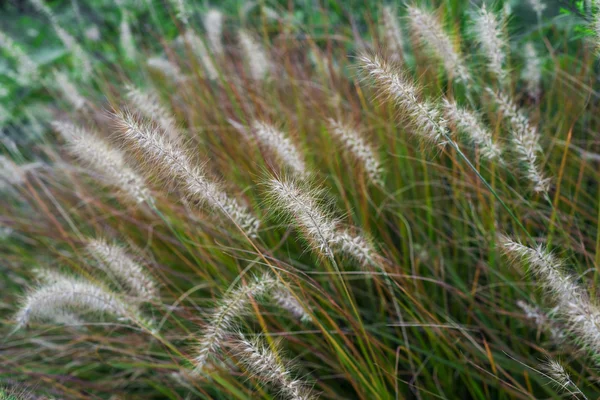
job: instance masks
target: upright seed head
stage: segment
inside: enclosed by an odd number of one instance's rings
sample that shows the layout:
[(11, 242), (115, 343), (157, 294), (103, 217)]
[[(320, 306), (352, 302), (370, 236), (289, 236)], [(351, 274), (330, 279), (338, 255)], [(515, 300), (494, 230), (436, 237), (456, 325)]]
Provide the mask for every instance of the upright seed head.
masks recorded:
[(244, 30), (240, 30), (238, 34), (239, 42), (247, 65), (249, 69), (251, 78), (257, 81), (263, 80), (271, 70), (271, 64), (268, 55), (263, 47), (250, 33)]
[(128, 291), (131, 295), (145, 301), (153, 301), (158, 299), (158, 290), (154, 281), (148, 276), (143, 267), (129, 256), (124, 249), (114, 244), (110, 244), (102, 239), (90, 239), (87, 244), (86, 248), (91, 255), (98, 259), (100, 268), (114, 276)]
[(224, 52), (222, 40), (223, 18), (223, 14), (218, 10), (214, 9), (210, 9), (203, 18), (204, 26), (206, 30), (209, 43), (212, 50), (214, 54), (218, 56), (223, 56)]
[(88, 131), (71, 123), (55, 121), (52, 125), (57, 132), (61, 134), (67, 143), (69, 152), (91, 168), (97, 173), (105, 178), (106, 183), (118, 188), (132, 200), (137, 203), (145, 201), (152, 201), (152, 198), (142, 177), (140, 176), (126, 164), (122, 153), (118, 150), (112, 147), (96, 135)]
[(532, 42), (527, 42), (524, 48), (524, 52), (525, 66), (522, 73), (522, 78), (525, 82), (528, 95), (533, 99), (538, 100), (541, 93), (542, 69), (542, 64), (538, 55)]
[(450, 38), (445, 32), (443, 27), (435, 16), (428, 11), (422, 9), (414, 6), (407, 7), (410, 26), (417, 36), (433, 53), (444, 65), (448, 74), (465, 84), (469, 83), (471, 79), (461, 55), (455, 49)]
[(16, 64), (17, 72), (15, 79), (20, 83), (24, 85), (28, 85), (34, 82), (38, 77), (38, 66), (10, 37), (0, 30), (0, 49), (4, 50), (4, 52), (14, 58)]
[(133, 38), (129, 21), (129, 17), (125, 9), (123, 7), (121, 10), (122, 15), (120, 25), (120, 45), (124, 55), (127, 60), (132, 61), (136, 59), (136, 47), (135, 42)]
[(219, 75), (214, 63), (205, 45), (201, 38), (196, 35), (192, 30), (187, 30), (183, 36), (185, 42), (190, 48), (200, 62), (203, 66), (210, 80), (214, 80), (218, 79)]
[(486, 9), (485, 4), (479, 11), (475, 19), (473, 28), (476, 40), (479, 44), (484, 54), (488, 61), (488, 69), (495, 74), (501, 82), (506, 78), (506, 72), (504, 67), (506, 56), (505, 50), (507, 46), (500, 22), (496, 15), (492, 12)]
[(382, 17), (383, 27), (386, 49), (390, 56), (390, 60), (396, 62), (402, 60), (403, 46), (402, 31), (396, 15), (396, 10), (391, 6), (387, 5), (382, 8)]

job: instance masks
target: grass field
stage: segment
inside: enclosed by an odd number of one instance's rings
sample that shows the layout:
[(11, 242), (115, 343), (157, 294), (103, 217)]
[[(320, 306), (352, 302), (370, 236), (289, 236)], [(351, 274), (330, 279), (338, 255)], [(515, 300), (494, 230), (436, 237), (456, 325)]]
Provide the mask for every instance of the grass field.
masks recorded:
[(31, 1), (0, 5), (0, 127), (0, 332), (0, 399), (592, 399), (600, 397), (600, 306), (597, 293), (600, 282), (599, 88), (600, 4), (595, 1), (412, 1), (408, 2), (280, 1), (201, 3), (186, 1)]

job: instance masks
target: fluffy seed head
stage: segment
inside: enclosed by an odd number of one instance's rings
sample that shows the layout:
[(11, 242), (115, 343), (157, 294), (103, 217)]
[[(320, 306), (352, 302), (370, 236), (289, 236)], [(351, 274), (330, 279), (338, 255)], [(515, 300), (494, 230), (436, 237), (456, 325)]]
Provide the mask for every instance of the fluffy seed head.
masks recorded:
[(268, 55), (263, 47), (250, 33), (244, 30), (240, 30), (238, 34), (239, 41), (247, 66), (249, 69), (251, 78), (257, 81), (263, 80), (267, 75), (271, 69), (271, 64)]
[(129, 22), (129, 17), (125, 9), (122, 9), (122, 15), (120, 25), (120, 45), (123, 52), (127, 60), (132, 61), (136, 59), (136, 47), (131, 30)]
[(148, 67), (161, 73), (172, 80), (173, 82), (178, 83), (185, 81), (186, 77), (182, 73), (179, 67), (170, 61), (164, 58), (160, 57), (152, 57), (147, 60)]
[(545, 193), (549, 190), (550, 180), (542, 175), (539, 169), (537, 156), (541, 149), (539, 142), (539, 134), (536, 128), (532, 126), (526, 115), (514, 104), (510, 98), (502, 93), (498, 94), (488, 88), (488, 91), (494, 98), (505, 118), (509, 123), (511, 130), (511, 140), (514, 150), (517, 154), (520, 162), (524, 165), (528, 179), (533, 184), (535, 192)]
[(382, 8), (382, 17), (383, 27), (386, 49), (390, 56), (390, 60), (396, 62), (402, 59), (403, 42), (402, 35), (402, 31), (396, 15), (396, 10), (391, 6), (387, 5)]
[(95, 134), (73, 124), (68, 122), (55, 121), (52, 125), (55, 130), (62, 135), (68, 145), (69, 152), (91, 168), (101, 176), (105, 178), (105, 182), (120, 189), (125, 194), (134, 202), (152, 201), (152, 198), (142, 177), (140, 176), (127, 165), (121, 152), (111, 146), (101, 139)]
[(128, 291), (133, 296), (145, 301), (155, 301), (158, 297), (158, 290), (155, 283), (147, 274), (142, 266), (135, 261), (126, 253), (124, 249), (114, 244), (110, 244), (106, 241), (102, 239), (90, 239), (86, 247), (89, 253), (100, 261), (99, 265), (103, 270), (116, 278)]
[(223, 47), (222, 38), (223, 14), (218, 10), (214, 9), (210, 9), (205, 15), (203, 20), (207, 35), (208, 40), (211, 48), (214, 54), (219, 56), (223, 55), (224, 51)]
[(547, 7), (545, 3), (543, 1), (539, 0), (528, 0), (530, 7), (536, 12), (538, 19), (541, 19), (542, 14)]
[(241, 285), (229, 293), (223, 298), (218, 306), (207, 322), (206, 328), (197, 346), (195, 361), (195, 373), (201, 372), (210, 356), (222, 346), (224, 338), (232, 327), (234, 321), (241, 316), (248, 309), (250, 298), (259, 299), (270, 291), (273, 287), (277, 286), (277, 281), (267, 274), (260, 276), (254, 277), (248, 285)]
[(275, 127), (263, 121), (254, 121), (252, 125), (252, 131), (258, 142), (272, 153), (288, 168), (296, 175), (300, 177), (304, 177), (308, 174), (303, 157), (301, 153), (290, 139), (286, 137), (283, 133)]
[(581, 347), (597, 355), (600, 351), (600, 307), (590, 298), (588, 293), (577, 284), (574, 278), (562, 271), (562, 261), (555, 256), (541, 245), (534, 249), (526, 246), (505, 236), (500, 236), (499, 241), (503, 252), (520, 267), (527, 268), (539, 278), (542, 285), (557, 304), (557, 312), (564, 320), (565, 327)]
[(208, 179), (200, 167), (196, 166), (184, 151), (174, 142), (165, 136), (154, 126), (146, 121), (140, 120), (128, 112), (120, 112), (114, 115), (117, 129), (132, 146), (146, 155), (148, 164), (160, 168), (165, 176), (179, 184), (192, 202), (199, 203), (205, 203), (212, 209), (222, 213), (236, 223), (249, 237), (256, 237), (259, 225), (259, 221), (244, 206), (221, 190), (218, 184)]
[(360, 68), (365, 72), (367, 77), (372, 78), (375, 84), (380, 90), (383, 96), (390, 98), (407, 116), (414, 126), (416, 132), (424, 138), (442, 146), (446, 143), (448, 134), (445, 121), (439, 109), (433, 104), (420, 99), (420, 90), (403, 73), (400, 69), (394, 66), (378, 55), (365, 55), (359, 57)]
[(411, 28), (416, 35), (433, 53), (444, 65), (448, 74), (465, 84), (469, 83), (471, 79), (465, 66), (461, 56), (455, 49), (450, 38), (444, 31), (443, 27), (435, 16), (429, 12), (420, 8), (410, 5), (407, 9)]
[(338, 139), (351, 154), (362, 164), (363, 168), (373, 183), (383, 186), (382, 171), (382, 167), (375, 150), (359, 133), (357, 130), (347, 123), (329, 118), (328, 123), (331, 134)]
[(18, 82), (24, 85), (28, 85), (34, 82), (38, 76), (38, 66), (24, 51), (20, 49), (14, 41), (7, 35), (4, 32), (0, 31), (0, 49), (15, 59), (17, 71), (15, 78)]
[(532, 42), (527, 42), (524, 48), (524, 55), (525, 65), (522, 74), (522, 78), (526, 84), (526, 89), (528, 94), (531, 98), (536, 100), (540, 98), (541, 90), (542, 70), (541, 61)]
[(127, 98), (138, 112), (157, 123), (167, 135), (173, 139), (178, 139), (181, 133), (177, 126), (177, 123), (169, 111), (163, 106), (157, 93), (152, 90), (144, 90), (131, 86), (126, 86), (127, 93), (126, 94)]
[(459, 107), (455, 101), (444, 99), (443, 104), (445, 114), (449, 121), (455, 124), (458, 129), (466, 134), (471, 141), (479, 147), (483, 157), (491, 160), (500, 159), (501, 150), (499, 146), (494, 142), (492, 132), (487, 129), (480, 120), (479, 116), (465, 108)]
[(192, 30), (187, 30), (183, 37), (185, 42), (190, 48), (200, 62), (203, 66), (210, 80), (214, 80), (218, 79), (219, 75), (217, 70), (205, 45), (201, 38), (196, 35)]
[(252, 375), (263, 383), (278, 387), (282, 395), (285, 399), (296, 400), (310, 400), (316, 398), (307, 383), (294, 377), (292, 371), (292, 365), (288, 362), (282, 362), (281, 358), (267, 345), (257, 338), (251, 340), (246, 338), (242, 334), (238, 334), (234, 349), (236, 355)]
[(85, 107), (87, 102), (85, 98), (81, 96), (77, 89), (69, 79), (66, 74), (56, 71), (54, 74), (54, 84), (55, 88), (59, 90), (62, 94), (65, 99), (71, 104), (75, 110), (80, 110)]
[(28, 293), (23, 300), (20, 308), (15, 317), (18, 328), (26, 326), (30, 321), (39, 320), (55, 320), (57, 316), (65, 315), (65, 312), (79, 314), (85, 312), (92, 312), (100, 314), (110, 315), (117, 318), (129, 320), (138, 318), (137, 311), (125, 303), (114, 294), (101, 287), (88, 282), (81, 281), (70, 277), (62, 276), (53, 282), (39, 286)]
[(498, 78), (501, 82), (507, 76), (504, 67), (506, 56), (506, 43), (499, 20), (495, 14), (485, 8), (485, 4), (480, 10), (477, 15), (474, 22), (474, 35), (488, 61), (488, 67)]

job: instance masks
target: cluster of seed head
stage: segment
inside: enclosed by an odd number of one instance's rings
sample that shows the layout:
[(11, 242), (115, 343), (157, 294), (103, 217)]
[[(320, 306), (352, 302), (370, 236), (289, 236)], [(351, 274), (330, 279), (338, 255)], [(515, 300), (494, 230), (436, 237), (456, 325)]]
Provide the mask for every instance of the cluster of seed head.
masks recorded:
[(565, 328), (582, 347), (596, 354), (600, 351), (600, 307), (589, 297), (588, 293), (577, 284), (572, 276), (565, 274), (562, 270), (562, 262), (541, 245), (534, 249), (523, 245), (507, 237), (501, 236), (500, 241), (504, 253), (512, 260), (524, 266), (528, 266), (529, 270), (540, 278), (542, 285), (557, 304), (557, 312), (565, 321)]
[(264, 121), (254, 121), (252, 125), (252, 132), (260, 144), (272, 153), (290, 170), (297, 176), (304, 177), (308, 174), (302, 154), (291, 140), (282, 132), (274, 126)]
[(252, 375), (261, 382), (267, 384), (272, 385), (278, 388), (284, 398), (294, 400), (309, 400), (317, 398), (312, 392), (310, 386), (304, 381), (294, 377), (292, 370), (292, 364), (285, 362), (267, 345), (257, 338), (250, 340), (240, 333), (235, 343), (235, 351), (236, 355)]
[(463, 107), (458, 106), (456, 102), (452, 100), (444, 99), (443, 104), (444, 111), (447, 118), (450, 122), (456, 125), (457, 129), (466, 134), (470, 141), (479, 147), (482, 156), (490, 160), (500, 160), (501, 152), (501, 148), (494, 142), (492, 133), (481, 121), (478, 115), (471, 111)]
[(430, 48), (435, 55), (445, 66), (448, 73), (463, 83), (469, 83), (471, 79), (468, 72), (461, 55), (455, 50), (450, 37), (445, 32), (443, 27), (434, 15), (427, 11), (414, 6), (407, 7), (410, 24), (413, 31), (424, 44)]
[(134, 202), (152, 201), (152, 198), (143, 178), (139, 175), (127, 165), (121, 152), (104, 141), (95, 134), (88, 131), (71, 123), (55, 121), (53, 124), (54, 129), (62, 135), (68, 145), (69, 152), (91, 168), (98, 174), (104, 178), (105, 182), (118, 188)]
[(207, 203), (209, 207), (222, 213), (236, 223), (249, 237), (256, 237), (259, 225), (259, 221), (242, 205), (235, 199), (223, 192), (217, 183), (207, 178), (201, 168), (195, 165), (185, 151), (174, 142), (161, 133), (156, 127), (146, 121), (141, 120), (128, 112), (120, 112), (115, 115), (117, 128), (132, 147), (141, 151), (147, 155), (149, 165), (154, 165), (165, 171), (167, 176), (177, 182), (187, 194), (191, 201), (198, 203)]
[(201, 372), (209, 359), (224, 343), (224, 339), (232, 327), (234, 321), (241, 317), (248, 309), (251, 299), (260, 300), (270, 295), (281, 307), (305, 322), (310, 318), (297, 301), (281, 283), (267, 273), (262, 275), (254, 277), (249, 284), (239, 286), (224, 297), (208, 321), (202, 337), (199, 341), (196, 352), (195, 363), (195, 373)]
[(337, 138), (344, 146), (362, 165), (371, 181), (379, 185), (383, 185), (382, 173), (383, 171), (381, 164), (374, 148), (361, 136), (357, 130), (347, 123), (332, 119), (328, 119), (330, 133)]
[(380, 56), (378, 55), (364, 55), (359, 58), (360, 66), (367, 76), (373, 79), (375, 84), (380, 90), (382, 94), (394, 102), (407, 116), (414, 126), (416, 131), (424, 138), (437, 144), (442, 146), (447, 143), (448, 133), (445, 120), (439, 108), (435, 104), (420, 99), (420, 91), (418, 87), (406, 77), (400, 69), (395, 67)]

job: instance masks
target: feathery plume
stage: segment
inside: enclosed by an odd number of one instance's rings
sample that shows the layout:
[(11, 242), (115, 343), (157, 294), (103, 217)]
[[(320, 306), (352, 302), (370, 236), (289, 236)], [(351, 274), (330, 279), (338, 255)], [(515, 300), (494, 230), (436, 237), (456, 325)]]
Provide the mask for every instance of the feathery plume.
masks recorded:
[(565, 327), (574, 336), (581, 347), (595, 354), (600, 353), (600, 309), (597, 304), (590, 299), (589, 294), (576, 283), (573, 277), (562, 272), (562, 262), (540, 244), (534, 250), (505, 236), (500, 236), (499, 241), (505, 255), (514, 262), (528, 269), (540, 278), (542, 285), (557, 304), (557, 312), (565, 321)]
[(524, 53), (525, 65), (522, 74), (522, 78), (526, 84), (526, 90), (530, 98), (537, 100), (540, 96), (541, 92), (541, 82), (542, 78), (541, 61), (532, 42), (527, 42), (524, 48)]
[(247, 309), (251, 298), (259, 299), (270, 291), (273, 287), (277, 286), (278, 282), (268, 274), (254, 277), (248, 285), (241, 285), (229, 293), (221, 300), (220, 304), (210, 317), (202, 337), (199, 342), (196, 352), (195, 363), (195, 372), (198, 373), (202, 371), (209, 357), (221, 347), (225, 336), (235, 320), (243, 314)]
[(14, 162), (10, 159), (0, 154), (0, 190), (10, 186), (19, 185), (25, 182), (26, 176), (27, 173), (38, 168), (43, 164), (39, 162), (32, 162), (19, 165)]
[(554, 321), (550, 319), (548, 315), (539, 308), (531, 305), (519, 299), (516, 303), (518, 307), (522, 309), (525, 314), (526, 318), (534, 321), (538, 329), (546, 329), (550, 334), (553, 341), (557, 342), (561, 342), (565, 336), (565, 332), (563, 331), (561, 326)]
[(212, 50), (215, 55), (219, 56), (223, 55), (224, 52), (222, 40), (223, 14), (219, 11), (215, 9), (210, 9), (205, 15), (203, 19), (204, 26), (206, 30), (207, 36), (210, 46)]
[(126, 95), (128, 100), (130, 101), (137, 111), (147, 118), (152, 120), (158, 124), (165, 133), (174, 140), (176, 140), (180, 137), (181, 133), (177, 125), (177, 123), (167, 108), (162, 105), (158, 94), (153, 90), (143, 90), (130, 85), (126, 86)]
[(245, 60), (250, 72), (250, 76), (256, 81), (263, 80), (269, 72), (271, 68), (271, 65), (267, 53), (261, 44), (248, 32), (244, 30), (240, 30), (238, 33), (239, 41)]
[(266, 148), (278, 158), (283, 164), (300, 177), (304, 177), (308, 174), (302, 154), (290, 139), (285, 136), (282, 132), (273, 126), (263, 121), (254, 121), (252, 125), (252, 131), (260, 144)]
[(384, 37), (387, 52), (390, 54), (390, 60), (396, 62), (401, 61), (403, 52), (403, 48), (402, 31), (396, 16), (396, 10), (391, 6), (387, 5), (382, 7), (382, 17)]
[(119, 130), (122, 134), (135, 148), (140, 150), (150, 157), (149, 162), (161, 167), (167, 173), (170, 178), (178, 180), (190, 199), (196, 202), (203, 202), (213, 209), (221, 212), (232, 220), (250, 237), (256, 237), (259, 225), (259, 221), (244, 206), (221, 190), (218, 184), (208, 179), (200, 167), (194, 165), (186, 153), (171, 140), (163, 135), (153, 126), (145, 121), (140, 121), (128, 112), (119, 112), (114, 116)]
[(27, 85), (33, 83), (38, 76), (38, 67), (36, 63), (22, 50), (17, 45), (10, 37), (0, 30), (0, 48), (4, 50), (4, 52), (14, 58), (16, 64), (17, 72), (14, 77), (20, 84)]
[(126, 164), (122, 153), (118, 150), (112, 147), (96, 135), (88, 131), (71, 123), (56, 121), (52, 123), (54, 129), (63, 136), (68, 145), (69, 152), (91, 168), (97, 173), (104, 177), (107, 183), (118, 188), (132, 200), (137, 203), (145, 201), (152, 201), (152, 198), (143, 179)]
[(54, 76), (54, 85), (62, 94), (65, 99), (72, 105), (75, 110), (80, 110), (84, 108), (87, 102), (85, 98), (81, 96), (77, 89), (74, 85), (69, 79), (67, 75), (59, 71), (55, 71)]
[(439, 109), (433, 104), (427, 101), (420, 99), (420, 89), (409, 80), (402, 72), (399, 68), (396, 68), (381, 57), (377, 55), (363, 55), (359, 57), (360, 67), (365, 71), (366, 75), (374, 80), (376, 86), (381, 90), (382, 94), (390, 98), (402, 111), (406, 113), (420, 135), (424, 138), (430, 140), (439, 145), (444, 145), (447, 141), (448, 133), (445, 121)]
[(444, 31), (443, 27), (434, 15), (427, 11), (414, 6), (407, 7), (408, 15), (412, 29), (423, 43), (428, 46), (439, 60), (443, 63), (448, 73), (463, 83), (468, 84), (471, 78), (470, 77), (461, 55), (455, 50), (450, 38)]
[(205, 45), (201, 38), (196, 35), (192, 30), (187, 30), (183, 36), (184, 41), (185, 41), (200, 62), (203, 66), (210, 80), (214, 80), (218, 79), (219, 75), (217, 70)]
[(493, 140), (492, 132), (484, 126), (480, 120), (479, 116), (467, 109), (459, 107), (457, 103), (453, 100), (443, 99), (443, 105), (445, 114), (449, 121), (455, 124), (458, 129), (467, 135), (471, 142), (478, 146), (481, 151), (482, 156), (490, 160), (500, 159), (501, 149)]
[(124, 249), (117, 245), (111, 244), (102, 239), (90, 239), (86, 247), (89, 253), (100, 261), (99, 267), (112, 275), (127, 288), (130, 294), (145, 301), (152, 301), (158, 299), (158, 290), (154, 281), (148, 276), (143, 267), (131, 258)]
[(364, 170), (372, 181), (376, 184), (383, 185), (382, 172), (381, 164), (374, 149), (359, 133), (359, 132), (347, 123), (329, 118), (328, 123), (330, 133), (340, 141), (344, 146), (362, 165)]
[(186, 78), (182, 73), (179, 67), (170, 61), (164, 58), (160, 57), (152, 57), (147, 60), (148, 67), (161, 73), (167, 77), (171, 79), (176, 83), (184, 82)]
[(69, 277), (64, 276), (51, 283), (44, 284), (30, 291), (25, 297), (15, 317), (18, 329), (26, 326), (30, 321), (39, 320), (54, 320), (56, 316), (66, 311), (75, 313), (92, 312), (109, 315), (121, 319), (132, 320), (138, 320), (137, 311), (126, 304), (114, 294), (94, 284)]
[(549, 190), (550, 180), (544, 177), (539, 170), (537, 155), (541, 150), (539, 143), (539, 134), (536, 128), (531, 125), (527, 117), (508, 96), (501, 93), (497, 94), (492, 90), (488, 88), (488, 91), (494, 98), (504, 116), (509, 122), (511, 129), (511, 140), (514, 146), (514, 151), (517, 153), (519, 160), (526, 167), (527, 177), (534, 186), (534, 191), (541, 193), (545, 193)]
[(274, 205), (291, 216), (306, 238), (315, 250), (327, 257), (333, 257), (335, 251), (353, 257), (363, 265), (375, 262), (376, 256), (375, 250), (365, 238), (353, 234), (348, 230), (340, 230), (339, 225), (339, 220), (332, 217), (331, 213), (324, 210), (315, 198), (315, 191), (307, 191), (300, 187), (292, 180), (281, 180), (277, 178), (272, 178), (267, 183), (269, 194)]
[(284, 398), (292, 400), (307, 400), (316, 399), (316, 397), (312, 392), (310, 386), (305, 382), (293, 376), (291, 363), (282, 361), (280, 357), (267, 345), (257, 338), (250, 340), (239, 333), (238, 338), (235, 342), (235, 354), (251, 374), (262, 382), (277, 387)]
[(129, 17), (125, 9), (122, 7), (122, 15), (120, 25), (120, 45), (123, 52), (127, 60), (132, 61), (136, 59), (136, 47), (131, 30), (129, 22)]
[(506, 56), (505, 52), (507, 45), (502, 31), (500, 22), (495, 14), (485, 8), (485, 4), (479, 11), (475, 18), (473, 30), (475, 39), (479, 44), (485, 56), (488, 60), (488, 67), (502, 82), (506, 77), (506, 72), (504, 67)]

